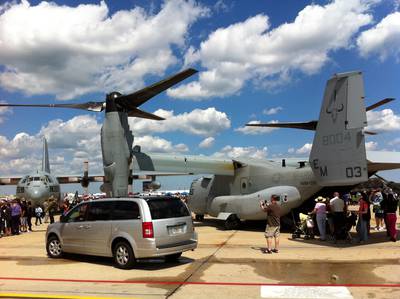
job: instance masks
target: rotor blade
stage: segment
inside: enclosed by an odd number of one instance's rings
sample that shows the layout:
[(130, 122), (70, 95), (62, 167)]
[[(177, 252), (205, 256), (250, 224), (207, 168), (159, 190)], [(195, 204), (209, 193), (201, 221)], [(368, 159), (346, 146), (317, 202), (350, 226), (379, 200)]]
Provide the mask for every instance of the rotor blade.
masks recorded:
[(378, 102), (367, 107), (366, 106), (366, 111), (369, 111), (374, 109), (380, 106), (388, 103), (394, 100), (394, 98), (386, 98)]
[(318, 121), (311, 121), (309, 122), (301, 122), (281, 123), (272, 123), (250, 124), (246, 124), (246, 126), (261, 127), (271, 127), (290, 128), (300, 129), (309, 130), (316, 130), (317, 125)]
[(114, 100), (118, 103), (118, 104), (129, 110), (138, 107), (147, 101), (151, 98), (167, 89), (185, 79), (191, 76), (197, 72), (197, 70), (189, 68), (168, 78), (167, 78), (152, 85), (130, 94), (121, 96)]
[(364, 131), (365, 134), (370, 135), (377, 135), (378, 133), (370, 131)]
[(150, 119), (155, 120), (165, 120), (165, 118), (160, 117), (154, 114), (149, 113), (144, 111), (137, 108), (133, 108), (128, 114), (129, 117), (134, 117)]
[(16, 104), (0, 103), (0, 107), (34, 107), (53, 108), (70, 108), (86, 110), (98, 112), (101, 112), (104, 108), (104, 102), (87, 102), (87, 103), (65, 104)]

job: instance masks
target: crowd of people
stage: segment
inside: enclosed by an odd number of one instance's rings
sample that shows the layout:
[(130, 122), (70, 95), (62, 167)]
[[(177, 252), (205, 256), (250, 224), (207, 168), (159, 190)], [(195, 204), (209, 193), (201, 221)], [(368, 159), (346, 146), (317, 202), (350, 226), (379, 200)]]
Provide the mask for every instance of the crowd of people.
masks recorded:
[(44, 202), (43, 206), (33, 206), (31, 201), (22, 200), (18, 198), (10, 200), (4, 200), (0, 201), (0, 237), (6, 236), (17, 235), (21, 233), (28, 232), (33, 232), (32, 223), (33, 218), (35, 218), (35, 226), (39, 226), (43, 223), (54, 223), (54, 215), (58, 210), (58, 202), (52, 197)]
[[(380, 231), (386, 230), (387, 237), (392, 241), (396, 243), (397, 237), (396, 223), (397, 219), (396, 213), (399, 206), (399, 200), (398, 195), (389, 188), (379, 189), (344, 194), (340, 196), (339, 192), (334, 192), (332, 198), (325, 198), (319, 195), (315, 200), (315, 204), (314, 208), (304, 220), (305, 221), (314, 217), (316, 221), (321, 241), (326, 241), (329, 237), (335, 242), (338, 240), (352, 238), (349, 232), (355, 224), (359, 243), (363, 243), (367, 241), (370, 234), (370, 230), (373, 229)], [(261, 251), (268, 254), (279, 252), (280, 221), (281, 209), (279, 202), (280, 198), (276, 195), (272, 195), (269, 202), (265, 201), (260, 201), (260, 209), (266, 213), (267, 224), (265, 230), (266, 248)], [(375, 217), (375, 227), (370, 227), (372, 212)], [(274, 248), (272, 245), (274, 239)]]
[[(382, 190), (380, 189), (343, 194), (342, 198), (336, 191), (329, 200), (320, 196), (315, 199), (316, 203), (314, 208), (311, 214), (315, 215), (318, 229), (320, 236), (320, 240), (325, 241), (327, 237), (326, 231), (329, 230), (330, 234), (335, 241), (341, 239), (347, 238), (349, 231), (355, 223), (359, 242), (363, 243), (367, 241), (371, 228), (379, 231), (386, 230), (387, 235), (394, 243), (397, 239), (396, 222), (397, 218), (396, 213), (398, 208), (399, 200), (398, 196), (389, 187)], [(375, 219), (375, 228), (370, 226), (373, 212)]]

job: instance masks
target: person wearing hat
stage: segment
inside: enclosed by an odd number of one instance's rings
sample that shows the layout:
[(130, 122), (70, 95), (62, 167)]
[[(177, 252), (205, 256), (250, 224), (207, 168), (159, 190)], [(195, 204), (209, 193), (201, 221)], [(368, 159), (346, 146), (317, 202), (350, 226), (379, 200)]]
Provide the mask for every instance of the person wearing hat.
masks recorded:
[(316, 204), (313, 211), (312, 210), (312, 214), (316, 214), (316, 216), (317, 224), (320, 235), (320, 240), (325, 242), (326, 238), (326, 219), (327, 221), (326, 212), (326, 200), (323, 196), (318, 196), (315, 200)]

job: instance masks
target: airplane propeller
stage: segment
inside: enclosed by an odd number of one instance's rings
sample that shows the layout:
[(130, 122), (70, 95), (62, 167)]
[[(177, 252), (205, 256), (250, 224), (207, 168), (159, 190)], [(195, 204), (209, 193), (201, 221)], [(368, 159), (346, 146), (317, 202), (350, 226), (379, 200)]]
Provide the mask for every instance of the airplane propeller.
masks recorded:
[(58, 104), (16, 104), (0, 103), (0, 107), (34, 107), (57, 108), (69, 108), (85, 110), (97, 112), (101, 112), (105, 110), (126, 112), (129, 117), (134, 117), (158, 120), (164, 120), (164, 118), (158, 116), (140, 109), (138, 107), (156, 95), (198, 72), (197, 70), (189, 68), (183, 71), (142, 89), (126, 95), (117, 92), (113, 92), (107, 95), (106, 100), (107, 101), (99, 102), (92, 101), (84, 103)]

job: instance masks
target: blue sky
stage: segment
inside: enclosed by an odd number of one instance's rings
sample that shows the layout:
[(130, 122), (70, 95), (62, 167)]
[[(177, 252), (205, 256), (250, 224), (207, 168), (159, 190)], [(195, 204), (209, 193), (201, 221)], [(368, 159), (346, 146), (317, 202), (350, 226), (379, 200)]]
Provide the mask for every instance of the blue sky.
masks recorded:
[[(251, 121), (305, 121), (317, 119), (326, 80), (334, 73), (355, 70), (363, 70), (367, 105), (386, 97), (400, 98), (399, 72), (400, 46), (400, 22), (399, 1), (359, 0), (309, 1), (290, 0), (282, 1), (193, 1), (173, 0), (169, 1), (56, 1), (49, 3), (38, 1), (14, 1), (0, 5), (0, 101), (14, 103), (38, 103), (103, 101), (105, 93), (112, 91), (131, 92), (187, 67), (198, 68), (199, 73), (176, 87), (146, 103), (142, 108), (168, 118), (163, 124), (133, 119), (130, 123), (135, 135), (135, 143), (140, 144), (144, 151), (236, 157), (243, 156), (262, 158), (289, 156), (308, 156), (313, 133), (294, 130), (244, 130), (242, 126)], [(76, 110), (52, 109), (1, 109), (0, 114), (0, 176), (24, 174), (40, 166), (41, 154), (41, 136), (48, 137), (53, 172), (61, 174), (79, 174), (84, 160), (89, 159), (91, 173), (102, 173), (99, 133), (103, 115)], [(400, 104), (397, 100), (368, 114), (370, 129), (380, 133), (367, 138), (367, 148), (375, 150), (400, 151)], [(400, 180), (399, 170), (384, 174), (389, 178)], [(174, 181), (169, 181), (167, 186), (174, 189)], [(0, 193), (10, 190), (0, 186)], [(175, 187), (182, 187), (182, 178)]]

